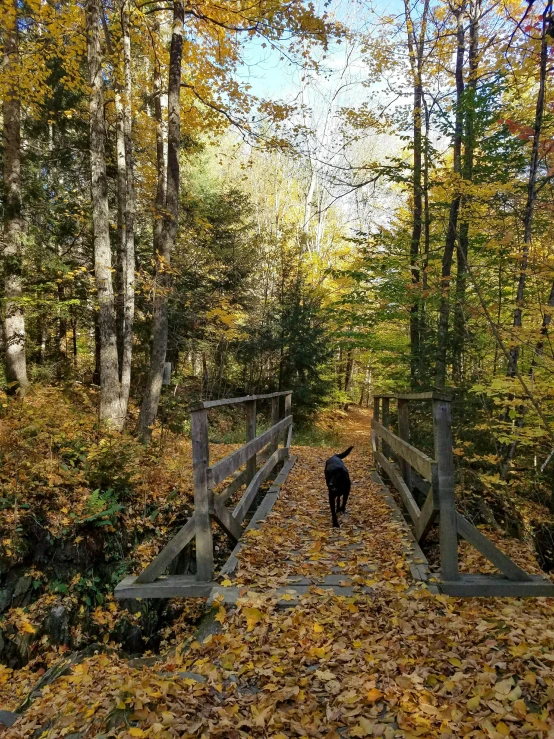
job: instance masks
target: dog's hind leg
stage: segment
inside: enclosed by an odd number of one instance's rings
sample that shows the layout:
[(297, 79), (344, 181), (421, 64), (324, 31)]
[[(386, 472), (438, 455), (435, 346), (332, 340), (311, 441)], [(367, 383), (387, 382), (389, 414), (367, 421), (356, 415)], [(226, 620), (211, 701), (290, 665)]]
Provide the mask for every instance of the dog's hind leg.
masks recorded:
[(339, 525), (337, 517), (337, 513), (335, 509), (338, 508), (338, 499), (333, 492), (329, 489), (329, 502), (331, 510), (332, 519), (333, 527), (339, 527)]
[(346, 505), (349, 497), (351, 486), (350, 480), (349, 479), (345, 487), (342, 497), (342, 507), (338, 509), (344, 513), (346, 509)]

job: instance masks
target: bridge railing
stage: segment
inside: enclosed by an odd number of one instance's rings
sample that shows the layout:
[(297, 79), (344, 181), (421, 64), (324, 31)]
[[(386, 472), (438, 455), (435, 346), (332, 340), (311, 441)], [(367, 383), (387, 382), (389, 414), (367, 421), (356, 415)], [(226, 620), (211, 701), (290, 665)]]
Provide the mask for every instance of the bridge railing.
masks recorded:
[[(424, 541), (438, 516), (441, 571), (440, 587), (444, 593), (462, 596), (554, 596), (554, 585), (543, 577), (530, 575), (517, 565), (456, 509), (452, 432), (451, 425), (451, 400), (447, 395), (433, 392), (374, 395), (374, 415), (372, 423), (372, 445), (374, 460), (377, 466), (387, 477), (398, 492), (413, 523), (415, 539), (420, 542)], [(410, 402), (431, 402), (433, 423), (434, 459), (410, 444)], [(494, 565), (504, 576), (460, 573), (458, 559), (458, 537), (462, 537)], [(390, 401), (397, 402), (397, 434), (390, 429)], [(420, 508), (413, 494), (416, 487), (426, 495), (424, 505)]]
[[(214, 582), (214, 548), (211, 521), (216, 522), (235, 544), (243, 533), (241, 525), (262, 484), (279, 462), (289, 458), (292, 433), (291, 390), (273, 393), (199, 402), (191, 408), (191, 426), (194, 490), (194, 512), (182, 528), (138, 576), (126, 578), (115, 590), (116, 597), (174, 597), (178, 595), (201, 596), (208, 593)], [(208, 429), (208, 410), (226, 405), (244, 405), (246, 413), (246, 443), (222, 459), (210, 465)], [(165, 571), (194, 538), (196, 545), (196, 576), (179, 575), (177, 570), (172, 577), (163, 577)], [(260, 434), (256, 434), (257, 401), (271, 399), (271, 427)], [(232, 511), (225, 505), (244, 484), (246, 488)], [(223, 490), (215, 491), (218, 485), (232, 477)], [(284, 418), (280, 413), (280, 400), (284, 396)]]

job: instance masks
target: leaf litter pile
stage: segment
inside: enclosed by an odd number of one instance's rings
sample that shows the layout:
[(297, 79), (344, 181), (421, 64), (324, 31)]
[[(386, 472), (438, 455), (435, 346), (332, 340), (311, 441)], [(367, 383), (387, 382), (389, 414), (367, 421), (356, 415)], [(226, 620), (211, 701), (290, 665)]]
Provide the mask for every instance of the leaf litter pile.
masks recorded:
[[(343, 737), (491, 737), (554, 737), (554, 603), (552, 599), (456, 599), (433, 594), (410, 578), (405, 529), (393, 517), (377, 486), (369, 478), (367, 452), (358, 447), (348, 460), (353, 484), (347, 512), (339, 529), (332, 529), (323, 472), (324, 461), (334, 450), (303, 447), (274, 509), (259, 530), (250, 532), (239, 556), (239, 568), (231, 583), (241, 589), (236, 607), (215, 606), (220, 631), (201, 640), (179, 645), (153, 665), (134, 668), (114, 655), (99, 654), (74, 667), (72, 673), (47, 686), (5, 736), (10, 737), (225, 737), (247, 737), (339, 739)], [(314, 584), (291, 608), (278, 608), (275, 591), (303, 578)], [(341, 585), (350, 586), (349, 595), (337, 595), (320, 586), (326, 576), (334, 574)]]

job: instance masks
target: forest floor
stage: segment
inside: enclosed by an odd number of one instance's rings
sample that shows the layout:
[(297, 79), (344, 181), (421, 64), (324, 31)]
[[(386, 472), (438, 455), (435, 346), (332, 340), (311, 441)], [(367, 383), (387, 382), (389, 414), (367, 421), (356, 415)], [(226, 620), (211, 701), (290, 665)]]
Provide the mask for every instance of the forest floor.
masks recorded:
[[(4, 737), (21, 737), (191, 737), (247, 737), (339, 739), (343, 737), (491, 737), (554, 737), (554, 646), (553, 599), (456, 599), (430, 593), (424, 585), (412, 581), (405, 551), (406, 534), (370, 477), (367, 411), (336, 415), (344, 445), (356, 445), (348, 463), (353, 483), (349, 506), (339, 529), (332, 529), (323, 472), (324, 460), (338, 448), (296, 447), (297, 461), (274, 508), (259, 530), (250, 533), (239, 555), (239, 567), (232, 583), (241, 587), (239, 602), (230, 609), (216, 603), (217, 633), (179, 644), (162, 657), (132, 662), (106, 650), (88, 658), (44, 688)], [(293, 575), (318, 580), (339, 572), (352, 587), (351, 596), (338, 596), (315, 586), (289, 608), (277, 607), (276, 591)]]

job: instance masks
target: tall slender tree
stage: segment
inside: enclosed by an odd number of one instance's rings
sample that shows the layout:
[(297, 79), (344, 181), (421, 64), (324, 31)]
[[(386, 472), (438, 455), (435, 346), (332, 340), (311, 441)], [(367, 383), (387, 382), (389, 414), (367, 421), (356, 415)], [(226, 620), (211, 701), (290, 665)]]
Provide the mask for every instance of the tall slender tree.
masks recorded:
[(457, 42), (455, 72), (456, 95), (455, 104), (455, 120), (453, 142), (453, 159), (454, 191), (450, 206), (445, 245), (442, 258), (441, 281), (441, 293), (437, 339), (437, 354), (436, 361), (435, 382), (437, 389), (444, 389), (446, 383), (447, 365), (448, 334), (450, 310), (450, 285), (453, 259), (457, 236), (458, 221), (461, 199), (460, 185), (459, 180), (461, 173), (462, 156), (464, 80), (463, 76), (465, 49), (465, 33), (464, 24), (465, 0), (464, 0), (453, 10), (456, 21), (456, 38)]
[(24, 394), (28, 385), (25, 347), (26, 343), (25, 322), (23, 307), (23, 278), (22, 274), (23, 246), (21, 158), (21, 89), (19, 73), (20, 62), (19, 56), (18, 5), (17, 0), (6, 6), (4, 25), (3, 74), (6, 81), (3, 103), (3, 141), (4, 147), (3, 170), (4, 198), (4, 242), (3, 247), (4, 297), (3, 334), (5, 353), (6, 377), (12, 390), (17, 388), (20, 394)]
[(156, 419), (161, 393), (168, 338), (168, 306), (170, 283), (170, 269), (171, 257), (178, 229), (180, 168), (179, 160), (180, 140), (180, 98), (181, 86), (184, 25), (184, 8), (181, 0), (174, 0), (172, 32), (169, 61), (168, 101), (167, 165), (164, 212), (158, 247), (156, 253), (156, 268), (154, 306), (153, 311), (153, 333), (149, 372), (140, 412), (137, 430), (140, 438), (146, 442), (151, 438), (152, 427)]
[(118, 429), (124, 428), (126, 410), (121, 402), (117, 340), (115, 298), (113, 289), (108, 194), (106, 169), (104, 118), (104, 88), (101, 43), (102, 10), (100, 0), (87, 0), (86, 12), (87, 52), (90, 92), (89, 103), (90, 125), (90, 152), (92, 215), (94, 238), (94, 266), (98, 305), (98, 326), (100, 349), (100, 403), (99, 416), (100, 420)]

